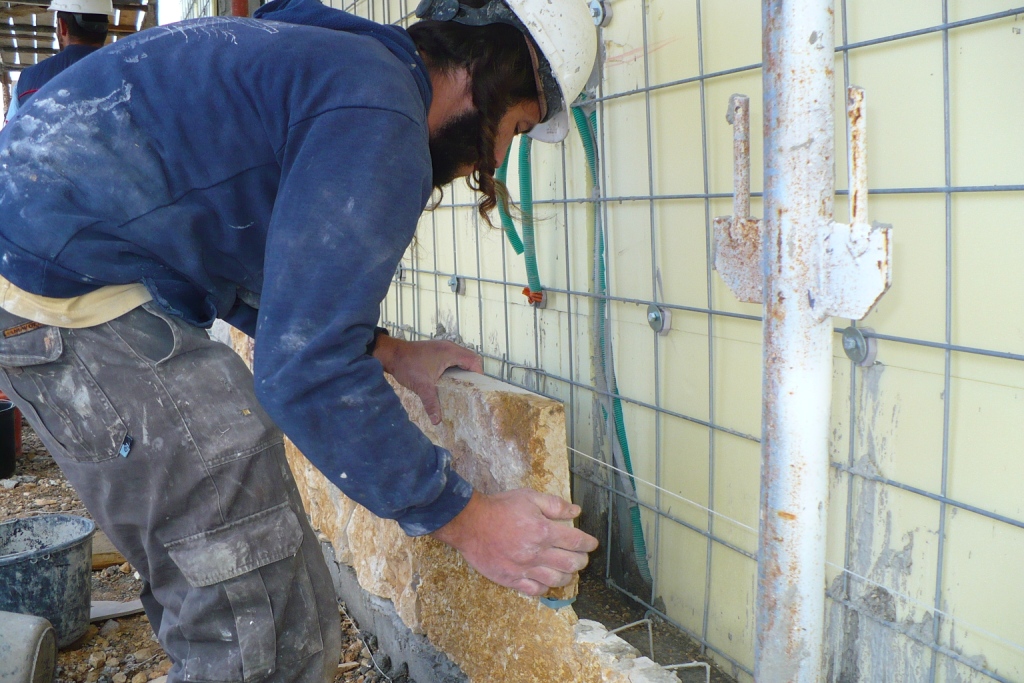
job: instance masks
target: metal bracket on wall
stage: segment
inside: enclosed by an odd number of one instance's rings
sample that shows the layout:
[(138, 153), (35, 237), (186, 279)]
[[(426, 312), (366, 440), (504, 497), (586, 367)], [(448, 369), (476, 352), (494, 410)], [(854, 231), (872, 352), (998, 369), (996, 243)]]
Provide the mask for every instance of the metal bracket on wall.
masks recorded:
[[(849, 152), (850, 206), (851, 224), (832, 222), (825, 229), (818, 292), (808, 292), (808, 296), (816, 299), (822, 320), (834, 316), (858, 320), (863, 319), (891, 284), (891, 226), (867, 222), (866, 120), (863, 89), (851, 86), (848, 90)], [(763, 220), (750, 218), (749, 98), (742, 95), (732, 95), (727, 118), (734, 127), (734, 216), (716, 218), (714, 222), (714, 267), (739, 301), (758, 303), (763, 301), (762, 245), (764, 232)]]
[(647, 318), (649, 326), (659, 335), (664, 336), (668, 334), (671, 330), (671, 310), (663, 308), (654, 304), (650, 304), (647, 309)]
[(457, 295), (465, 295), (466, 287), (465, 279), (459, 277), (453, 274), (448, 280), (448, 284), (451, 291)]
[(764, 270), (762, 266), (762, 246), (764, 231), (763, 220), (750, 217), (750, 150), (749, 127), (749, 97), (735, 93), (730, 99), (726, 118), (733, 126), (734, 185), (733, 216), (714, 218), (714, 267), (719, 273), (725, 283), (740, 301), (751, 303), (761, 303), (763, 299)]
[(877, 339), (865, 335), (873, 332), (872, 328), (861, 328), (850, 326), (842, 331), (842, 341), (844, 352), (856, 366), (865, 367), (874, 365), (877, 355)]
[(858, 320), (863, 319), (891, 284), (891, 264), (892, 253), (891, 226), (867, 222), (868, 190), (866, 152), (866, 114), (863, 89), (851, 86), (847, 91), (848, 143), (850, 225), (832, 222), (823, 239), (823, 263), (820, 271), (821, 289), (823, 296), (822, 317), (835, 316)]

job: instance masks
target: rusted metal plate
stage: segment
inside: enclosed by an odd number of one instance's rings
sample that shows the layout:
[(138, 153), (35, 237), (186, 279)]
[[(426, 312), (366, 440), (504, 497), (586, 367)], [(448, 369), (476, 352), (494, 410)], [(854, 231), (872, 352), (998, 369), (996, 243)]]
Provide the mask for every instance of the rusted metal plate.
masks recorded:
[(850, 86), (847, 98), (847, 113), (849, 136), (849, 194), (851, 225), (832, 222), (823, 240), (822, 286), (825, 302), (823, 314), (859, 320), (866, 316), (891, 284), (891, 265), (892, 251), (891, 226), (867, 223), (868, 211), (868, 189), (866, 151), (867, 123), (864, 90)]
[(866, 151), (866, 111), (864, 90), (858, 87), (850, 86), (847, 92), (848, 150), (848, 162), (849, 194), (851, 223), (863, 222), (867, 221), (867, 207), (868, 193)]
[(892, 248), (891, 225), (856, 223), (849, 225), (833, 222), (823, 242), (824, 253), (822, 270), (823, 288), (830, 296), (823, 312), (827, 315), (859, 320), (865, 317), (892, 283), (890, 265)]
[(714, 218), (714, 267), (738, 300), (750, 303), (762, 303), (764, 274), (762, 263), (763, 221), (750, 217), (750, 153), (749, 130), (749, 97), (735, 93), (730, 99), (727, 120), (733, 125), (734, 133), (733, 157), (734, 161), (734, 183), (733, 216)]
[(761, 303), (763, 299), (763, 280), (762, 259), (763, 221), (752, 218), (719, 217), (714, 219), (714, 267), (735, 297), (740, 301), (750, 303)]

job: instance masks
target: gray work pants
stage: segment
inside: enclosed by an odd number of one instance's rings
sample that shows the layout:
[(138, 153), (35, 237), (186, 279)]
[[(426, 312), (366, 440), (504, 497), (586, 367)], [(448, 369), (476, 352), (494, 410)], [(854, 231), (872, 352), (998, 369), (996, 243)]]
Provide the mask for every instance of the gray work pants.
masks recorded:
[(255, 400), (252, 373), (230, 348), (148, 304), (108, 323), (85, 329), (41, 327), (0, 309), (0, 387), (21, 409), (99, 525), (144, 579), (143, 602), (152, 625), (173, 664), (168, 681), (332, 681), (339, 661), (341, 633), (333, 585), (314, 532), (310, 528), (283, 450), (282, 434)]

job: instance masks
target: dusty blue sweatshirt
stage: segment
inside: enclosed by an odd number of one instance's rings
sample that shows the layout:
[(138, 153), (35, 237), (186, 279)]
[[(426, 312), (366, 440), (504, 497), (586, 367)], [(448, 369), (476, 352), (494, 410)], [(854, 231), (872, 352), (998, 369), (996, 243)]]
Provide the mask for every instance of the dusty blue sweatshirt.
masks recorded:
[(315, 0), (277, 0), (259, 10), (260, 19), (208, 18), (150, 29), (107, 47), (47, 82), (0, 134), (0, 274), (25, 290), (50, 297), (76, 296), (103, 285), (142, 282), (164, 310), (202, 328), (221, 317), (256, 337), (255, 380), (258, 399), (282, 429), (333, 483), (379, 516), (397, 519), (408, 534), (424, 534), (449, 522), (467, 503), (472, 489), (450, 469), (449, 452), (433, 446), (410, 421), (383, 376), (381, 365), (365, 352), (392, 276), (432, 190), (426, 118), (431, 96), (429, 77), (407, 32), (327, 8)]

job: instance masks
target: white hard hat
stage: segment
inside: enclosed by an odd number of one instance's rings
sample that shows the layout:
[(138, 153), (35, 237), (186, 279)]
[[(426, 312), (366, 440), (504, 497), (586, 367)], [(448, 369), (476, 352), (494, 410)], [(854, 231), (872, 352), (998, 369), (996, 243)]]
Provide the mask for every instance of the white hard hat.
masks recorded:
[(88, 14), (111, 15), (114, 13), (112, 0), (52, 0), (47, 10), (55, 12), (65, 12), (77, 14)]
[(481, 8), (473, 8), (457, 0), (421, 0), (415, 15), (421, 18), (475, 25), (498, 23), (511, 24), (527, 34), (540, 51), (542, 58), (535, 63), (547, 109), (545, 119), (530, 131), (530, 137), (545, 142), (559, 142), (565, 138), (569, 129), (568, 107), (579, 95), (590, 77), (597, 54), (597, 34), (593, 19), (585, 0), (488, 0)]

